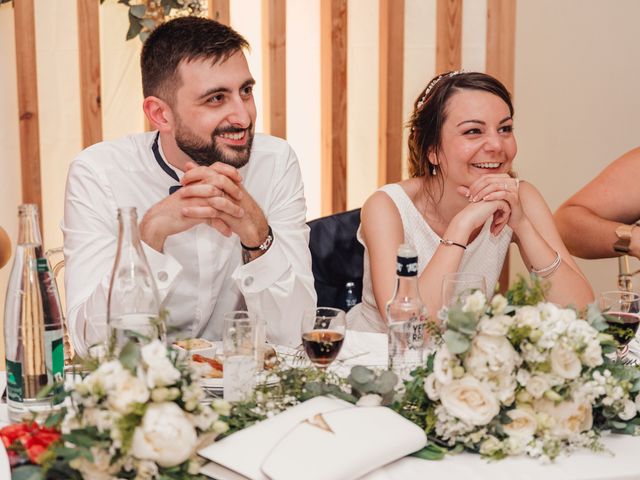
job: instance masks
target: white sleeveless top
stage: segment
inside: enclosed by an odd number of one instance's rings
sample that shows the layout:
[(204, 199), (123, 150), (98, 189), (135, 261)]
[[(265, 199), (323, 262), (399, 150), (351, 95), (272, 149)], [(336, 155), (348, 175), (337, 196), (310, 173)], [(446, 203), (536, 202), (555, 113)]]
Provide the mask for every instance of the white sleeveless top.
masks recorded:
[[(488, 292), (493, 292), (502, 268), (512, 236), (512, 230), (506, 225), (497, 238), (490, 233), (491, 218), (486, 222), (478, 236), (469, 244), (464, 252), (458, 272), (478, 273), (485, 276)], [(432, 230), (403, 188), (398, 184), (388, 184), (379, 189), (387, 194), (392, 200), (400, 213), (404, 234), (404, 241), (413, 245), (418, 254), (418, 274), (421, 274), (439, 246), (440, 237)], [(386, 322), (381, 318), (377, 308), (372, 288), (369, 255), (368, 249), (362, 238), (360, 228), (356, 237), (365, 247), (362, 302), (350, 310), (347, 315), (348, 328), (355, 330), (381, 332), (387, 332)]]

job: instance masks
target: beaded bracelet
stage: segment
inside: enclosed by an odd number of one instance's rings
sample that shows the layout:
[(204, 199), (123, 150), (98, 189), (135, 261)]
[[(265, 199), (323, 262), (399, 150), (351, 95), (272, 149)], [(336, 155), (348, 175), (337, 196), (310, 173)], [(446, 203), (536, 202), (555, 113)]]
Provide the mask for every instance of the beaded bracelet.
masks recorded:
[(558, 269), (560, 265), (562, 260), (560, 255), (557, 251), (556, 256), (552, 263), (546, 267), (539, 269), (535, 269), (532, 265), (530, 268), (530, 272), (542, 278), (546, 278), (554, 274), (557, 269)]

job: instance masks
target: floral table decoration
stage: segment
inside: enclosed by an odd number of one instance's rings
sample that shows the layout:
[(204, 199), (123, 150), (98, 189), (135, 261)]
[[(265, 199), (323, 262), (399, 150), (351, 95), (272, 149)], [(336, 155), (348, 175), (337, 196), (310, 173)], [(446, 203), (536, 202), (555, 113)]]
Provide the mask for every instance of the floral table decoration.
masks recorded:
[(636, 435), (640, 433), (640, 368), (613, 360), (617, 343), (606, 331), (606, 320), (594, 305), (580, 313), (545, 302), (543, 286), (519, 281), (505, 296), (497, 295), (488, 300), (480, 291), (468, 297), (464, 304), (449, 309), (424, 365), (414, 370), (410, 380), (401, 383), (392, 371), (355, 365), (346, 379), (330, 371), (282, 365), (269, 372), (263, 383), (257, 385), (250, 400), (232, 404), (216, 399), (203, 402), (205, 393), (199, 386), (199, 372), (176, 351), (155, 341), (142, 347), (130, 343), (117, 358), (97, 366), (68, 392), (67, 406), (49, 417), (42, 427), (30, 423), (5, 427), (0, 434), (8, 449), (31, 463), (13, 469), (13, 479), (73, 478), (98, 479), (198, 479), (201, 461), (195, 452), (206, 444), (268, 418), (296, 404), (319, 395), (332, 395), (361, 406), (386, 405), (423, 428), (430, 444), (413, 456), (433, 460), (465, 450), (495, 460), (520, 454), (550, 460), (581, 447), (602, 452), (601, 435), (607, 432)]
[(13, 480), (57, 478), (101, 480), (114, 479), (188, 479), (205, 478), (198, 475), (202, 461), (196, 454), (197, 450), (212, 442), (229, 428), (225, 418), (229, 415), (230, 405), (221, 399), (203, 403), (206, 394), (199, 385), (200, 371), (176, 350), (168, 349), (157, 340), (143, 346), (133, 343), (128, 343), (117, 358), (93, 366), (93, 371), (75, 383), (67, 393), (69, 397), (66, 406), (50, 415), (42, 427), (31, 421), (22, 424), (12, 425), (0, 430), (0, 435), (8, 451), (29, 460), (30, 464), (15, 467), (12, 472)]

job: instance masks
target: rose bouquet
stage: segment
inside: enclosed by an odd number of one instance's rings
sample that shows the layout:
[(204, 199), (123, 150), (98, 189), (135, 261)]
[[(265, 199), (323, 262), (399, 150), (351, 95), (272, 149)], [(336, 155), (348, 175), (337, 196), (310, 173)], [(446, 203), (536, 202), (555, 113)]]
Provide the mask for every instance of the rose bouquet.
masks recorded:
[(220, 434), (228, 430), (228, 423), (222, 420), (229, 415), (231, 405), (221, 400), (203, 404), (205, 394), (198, 382), (201, 373), (183, 355), (156, 340), (141, 347), (134, 343), (127, 344), (118, 358), (104, 362), (83, 378), (75, 383), (69, 392), (66, 406), (56, 414), (60, 436), (37, 461), (42, 467), (42, 476), (28, 478), (55, 478), (52, 472), (64, 473), (65, 477), (103, 480), (121, 478), (150, 479), (157, 478), (170, 479), (205, 478), (198, 476), (200, 465), (196, 451), (211, 442)]
[(602, 332), (608, 327), (598, 310), (590, 307), (585, 319), (579, 318), (574, 310), (561, 308), (546, 302), (519, 306), (510, 305), (505, 297), (496, 294), (489, 302), (480, 291), (468, 297), (464, 304), (449, 309), (446, 314), (446, 326), (440, 343), (424, 367), (413, 372), (413, 381), (407, 382), (405, 396), (394, 406), (399, 412), (423, 426), (434, 443), (426, 457), (431, 459), (447, 449), (467, 449), (495, 459), (511, 455), (526, 454), (535, 457), (555, 458), (561, 451), (577, 447), (600, 449), (599, 434), (604, 430), (632, 434), (640, 433), (639, 407), (640, 375), (638, 368), (613, 362), (604, 354), (615, 350), (614, 338)]

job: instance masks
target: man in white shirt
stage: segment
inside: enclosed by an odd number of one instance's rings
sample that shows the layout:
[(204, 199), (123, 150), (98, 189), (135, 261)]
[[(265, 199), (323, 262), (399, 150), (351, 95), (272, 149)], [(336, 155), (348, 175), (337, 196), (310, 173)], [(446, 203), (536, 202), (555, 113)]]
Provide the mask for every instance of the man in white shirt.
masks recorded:
[(169, 330), (181, 337), (203, 337), (214, 340), (221, 337), (223, 314), (246, 307), (266, 320), (268, 340), (284, 344), (299, 344), (302, 310), (315, 305), (303, 187), (297, 157), (285, 140), (254, 133), (256, 109), (252, 93), (254, 83), (243, 51), (249, 44), (233, 29), (209, 19), (186, 17), (170, 21), (157, 28), (144, 43), (141, 59), (145, 114), (156, 130), (94, 145), (81, 152), (70, 166), (67, 182), (63, 225), (68, 328), (73, 345), (81, 356), (93, 340), (92, 323), (106, 312), (106, 301), (117, 241), (117, 207), (136, 206), (142, 243), (163, 303), (170, 315)]

